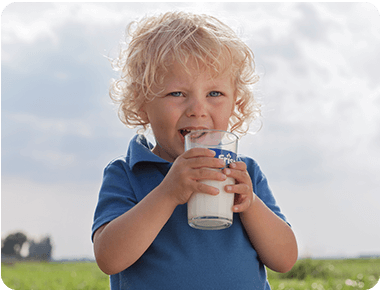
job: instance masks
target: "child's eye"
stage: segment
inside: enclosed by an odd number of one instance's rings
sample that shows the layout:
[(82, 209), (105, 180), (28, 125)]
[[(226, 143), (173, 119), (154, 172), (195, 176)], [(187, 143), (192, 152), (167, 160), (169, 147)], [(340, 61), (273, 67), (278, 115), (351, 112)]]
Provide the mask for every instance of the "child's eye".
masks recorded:
[(182, 97), (183, 96), (182, 92), (172, 92), (167, 95), (169, 95), (175, 97)]
[(217, 91), (211, 91), (209, 94), (209, 96), (214, 97), (218, 97), (222, 95), (222, 93)]

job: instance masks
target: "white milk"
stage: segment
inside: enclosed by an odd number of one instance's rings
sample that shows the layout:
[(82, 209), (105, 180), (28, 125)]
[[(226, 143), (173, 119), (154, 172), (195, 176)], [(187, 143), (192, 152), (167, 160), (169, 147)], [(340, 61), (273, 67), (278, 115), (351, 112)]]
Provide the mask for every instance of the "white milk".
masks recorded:
[(201, 180), (202, 183), (212, 186), (221, 190), (217, 196), (200, 193), (193, 193), (188, 202), (188, 223), (193, 227), (201, 229), (221, 229), (229, 227), (233, 221), (233, 214), (232, 209), (234, 202), (234, 193), (226, 193), (224, 189), (225, 185), (235, 185), (235, 180), (229, 176), (225, 181), (205, 180)]

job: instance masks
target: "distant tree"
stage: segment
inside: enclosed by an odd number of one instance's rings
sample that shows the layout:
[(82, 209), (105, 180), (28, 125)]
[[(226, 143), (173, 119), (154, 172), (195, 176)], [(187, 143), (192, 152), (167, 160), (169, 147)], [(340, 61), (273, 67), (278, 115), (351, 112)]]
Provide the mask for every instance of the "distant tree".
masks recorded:
[(3, 241), (2, 239), (2, 244), (1, 253), (4, 255), (13, 256), (17, 258), (21, 258), (20, 252), (23, 245), (27, 240), (27, 239), (26, 235), (20, 232), (19, 232), (8, 235)]
[(28, 258), (36, 260), (50, 261), (52, 253), (52, 249), (51, 240), (49, 236), (47, 236), (39, 242), (35, 242), (34, 240), (29, 240), (29, 254)]

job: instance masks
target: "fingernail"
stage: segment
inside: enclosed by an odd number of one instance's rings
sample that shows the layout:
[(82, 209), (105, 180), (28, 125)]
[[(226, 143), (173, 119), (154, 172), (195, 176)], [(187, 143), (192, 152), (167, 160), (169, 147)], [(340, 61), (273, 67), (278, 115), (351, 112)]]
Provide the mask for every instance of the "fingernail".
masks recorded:
[(231, 174), (231, 170), (227, 169), (225, 169), (225, 174), (227, 175)]
[(232, 190), (232, 186), (228, 186), (226, 187), (227, 191), (231, 191)]

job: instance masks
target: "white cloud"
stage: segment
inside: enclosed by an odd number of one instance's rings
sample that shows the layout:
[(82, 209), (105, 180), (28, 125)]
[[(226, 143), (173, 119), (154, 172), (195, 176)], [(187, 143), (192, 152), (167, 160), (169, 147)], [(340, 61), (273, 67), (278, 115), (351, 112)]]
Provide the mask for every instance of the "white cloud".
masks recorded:
[(57, 24), (63, 23), (65, 16), (57, 11), (53, 5), (45, 3), (12, 3), (6, 7), (2, 14), (2, 36), (3, 44), (11, 44), (21, 41), (31, 43), (42, 37), (47, 37), (57, 42), (57, 39), (54, 30)]
[(75, 23), (80, 25), (86, 27), (91, 34), (96, 34), (100, 30), (104, 31), (120, 24), (128, 20), (131, 21), (135, 14), (138, 3), (126, 3), (122, 5), (115, 3), (35, 3), (22, 2), (24, 3), (13, 3), (7, 6), (2, 14), (2, 38), (3, 44), (10, 44), (20, 42), (32, 43), (41, 38), (49, 38), (53, 43), (58, 44), (60, 36), (57, 33), (60, 28), (71, 23)]
[(90, 124), (89, 120), (83, 119), (79, 119), (45, 118), (30, 114), (26, 113), (16, 113), (7, 115), (7, 118), (11, 121), (15, 122), (18, 126), (23, 127), (29, 127), (34, 130), (36, 130), (50, 136), (55, 135), (73, 135), (82, 137), (89, 138), (94, 136), (94, 130)]
[[(347, 14), (340, 14), (332, 10), (330, 4), (314, 5), (295, 5), (309, 11), (307, 15), (312, 15), (308, 21), (310, 25), (314, 24), (316, 29), (322, 29), (325, 33), (316, 39), (301, 38), (300, 25), (288, 30), (289, 35), (284, 35), (282, 39), (272, 43), (277, 47), (285, 43), (295, 43), (294, 53), (297, 55), (291, 59), (280, 53), (270, 54), (261, 53), (265, 56), (263, 66), (269, 70), (264, 80), (265, 97), (265, 113), (269, 119), (275, 119), (286, 127), (304, 128), (305, 132), (301, 135), (302, 139), (312, 138), (315, 142), (313, 146), (319, 145), (324, 148), (330, 148), (337, 151), (352, 145), (359, 146), (358, 140), (373, 140), (379, 134), (379, 75), (367, 72), (379, 72), (379, 51), (375, 48), (379, 47), (379, 30), (366, 30), (366, 26), (360, 25), (357, 30), (349, 29), (346, 24)], [(366, 141), (359, 149), (363, 152), (367, 152), (369, 148)], [(369, 17), (367, 24), (374, 24), (379, 17)], [(364, 5), (352, 6), (350, 13), (357, 9), (362, 10)], [(295, 17), (294, 23), (301, 21), (300, 17)], [(318, 132), (319, 138), (312, 137)], [(318, 17), (314, 14), (319, 10)], [(332, 144), (332, 140), (339, 141)]]
[(29, 157), (39, 163), (41, 162), (47, 166), (49, 168), (50, 166), (57, 167), (64, 167), (71, 166), (76, 160), (76, 155), (72, 154), (68, 154), (61, 152), (52, 150), (46, 151), (31, 149), (33, 150), (27, 149), (22, 149), (20, 152), (21, 155), (25, 157)]

